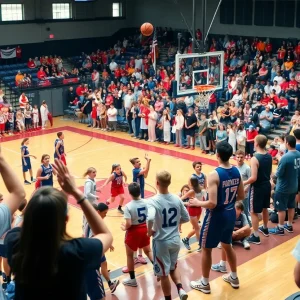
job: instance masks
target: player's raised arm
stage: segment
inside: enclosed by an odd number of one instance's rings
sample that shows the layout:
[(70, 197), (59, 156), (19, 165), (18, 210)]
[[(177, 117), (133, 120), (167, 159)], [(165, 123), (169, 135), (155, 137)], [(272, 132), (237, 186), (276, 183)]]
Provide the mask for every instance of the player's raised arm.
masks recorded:
[(144, 175), (144, 178), (147, 178), (148, 174), (150, 168), (151, 158), (149, 158), (148, 154), (145, 154), (145, 158), (147, 162), (146, 165), (146, 167), (138, 174), (140, 175)]
[(23, 186), (20, 181), (17, 177), (13, 170), (5, 160), (1, 153), (1, 149), (0, 151), (0, 172), (5, 185), (9, 193), (8, 195), (5, 195), (2, 204), (5, 204), (9, 209), (12, 215), (16, 210), (17, 210), (22, 201), (24, 201), (26, 195)]

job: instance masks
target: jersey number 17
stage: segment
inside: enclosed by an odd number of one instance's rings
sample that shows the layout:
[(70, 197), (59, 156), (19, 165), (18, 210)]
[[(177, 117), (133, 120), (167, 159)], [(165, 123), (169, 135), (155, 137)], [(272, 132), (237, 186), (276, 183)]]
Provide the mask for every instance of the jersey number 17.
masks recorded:
[[(225, 205), (232, 202), (236, 197), (236, 195), (238, 187), (237, 186), (233, 186), (230, 188), (226, 188), (225, 193), (225, 198), (226, 198), (224, 203)], [(230, 196), (230, 194), (231, 192), (232, 194), (231, 199)], [(229, 197), (230, 199), (229, 201)]]

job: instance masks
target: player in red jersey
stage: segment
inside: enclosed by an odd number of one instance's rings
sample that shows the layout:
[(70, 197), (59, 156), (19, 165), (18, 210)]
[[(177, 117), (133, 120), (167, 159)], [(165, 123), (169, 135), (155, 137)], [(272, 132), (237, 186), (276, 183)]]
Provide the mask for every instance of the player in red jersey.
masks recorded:
[(118, 211), (123, 214), (124, 214), (122, 207), (124, 200), (124, 189), (123, 176), (126, 184), (127, 178), (127, 177), (125, 173), (121, 169), (121, 168), (120, 164), (113, 164), (111, 174), (104, 184), (101, 188), (101, 189), (105, 187), (110, 181), (111, 183), (111, 195), (110, 199), (106, 201), (107, 206), (108, 205), (113, 202), (114, 202), (116, 197), (119, 196), (120, 198), (119, 206), (118, 207)]

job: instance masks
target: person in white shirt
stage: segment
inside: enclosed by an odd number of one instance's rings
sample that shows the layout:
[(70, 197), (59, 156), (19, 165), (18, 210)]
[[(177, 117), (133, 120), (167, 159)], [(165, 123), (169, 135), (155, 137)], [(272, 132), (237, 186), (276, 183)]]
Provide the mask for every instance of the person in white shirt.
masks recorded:
[(281, 91), (281, 87), (280, 86), (276, 80), (274, 80), (274, 84), (272, 88), (272, 90), (275, 90), (277, 96), (278, 95), (279, 95)]
[(123, 43), (123, 47), (126, 48), (127, 48), (128, 42), (129, 41), (125, 38), (124, 37)]
[(189, 215), (183, 203), (177, 195), (169, 193), (168, 188), (171, 182), (171, 174), (166, 171), (161, 171), (156, 174), (156, 185), (158, 192), (158, 194), (148, 200), (148, 214), (147, 218), (148, 236), (154, 236), (152, 241), (154, 252), (154, 271), (156, 276), (160, 277), (162, 289), (165, 297), (165, 299), (171, 299), (171, 287), (169, 277), (170, 275), (177, 288), (180, 299), (187, 299), (187, 294), (184, 290), (181, 283), (179, 270), (176, 268), (177, 264), (178, 256), (180, 249), (180, 236), (178, 228), (181, 223), (185, 223), (189, 221)]
[(272, 90), (273, 90), (273, 86), (271, 86), (270, 82), (268, 79), (267, 84), (264, 88), (264, 92), (268, 95), (270, 95)]
[(282, 77), (280, 72), (277, 72), (277, 74), (274, 78), (273, 81), (275, 84), (275, 80), (278, 84), (279, 86), (283, 81), (283, 77)]
[(47, 121), (48, 121), (48, 116), (49, 112), (48, 107), (45, 100), (44, 99), (40, 108), (40, 111), (42, 123), (42, 129), (45, 129)]
[(135, 182), (128, 184), (128, 190), (132, 200), (125, 206), (124, 211), (124, 215), (125, 223), (121, 224), (121, 229), (126, 232), (125, 239), (125, 243), (127, 258), (127, 263), (128, 271), (130, 278), (123, 281), (123, 284), (127, 286), (137, 287), (137, 282), (135, 277), (134, 264), (134, 254), (138, 249), (142, 249), (152, 263), (153, 261), (153, 256), (152, 251), (150, 247), (150, 239), (147, 235), (147, 227), (146, 223), (147, 213), (147, 201), (141, 198), (141, 193), (139, 184)]
[(113, 72), (114, 72), (118, 66), (118, 64), (112, 59), (111, 64), (110, 62), (109, 67), (112, 73)]
[(99, 76), (100, 78), (99, 73), (95, 68), (91, 76), (92, 80), (93, 89), (97, 89), (99, 84)]
[(135, 69), (137, 69), (142, 70), (143, 62), (142, 58), (140, 56), (137, 56), (136, 60), (135, 58)]
[(134, 102), (135, 98), (133, 94), (131, 88), (129, 91), (128, 89), (128, 93), (124, 96), (124, 106), (126, 113), (129, 109), (130, 111), (131, 105)]
[(192, 107), (194, 103), (194, 100), (193, 96), (186, 96), (184, 100), (185, 104), (186, 104), (187, 108)]
[(117, 109), (113, 106), (115, 105), (111, 104), (109, 109), (107, 110), (108, 122), (108, 131), (116, 131), (117, 129)]
[(134, 73), (131, 75), (135, 76), (136, 80), (138, 80), (138, 81), (142, 79), (142, 75), (140, 71), (140, 69), (136, 69)]

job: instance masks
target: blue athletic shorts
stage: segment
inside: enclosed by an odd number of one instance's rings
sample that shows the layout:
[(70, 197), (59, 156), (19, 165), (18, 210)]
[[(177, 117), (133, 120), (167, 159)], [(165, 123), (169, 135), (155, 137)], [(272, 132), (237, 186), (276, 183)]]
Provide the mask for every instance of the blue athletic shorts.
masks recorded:
[(200, 236), (200, 240), (199, 245), (203, 248), (216, 248), (219, 242), (227, 244), (232, 244), (232, 231), (233, 233), (236, 217), (236, 212), (234, 206), (232, 209), (226, 210), (206, 210), (205, 216), (201, 230)]
[(100, 272), (97, 270), (90, 270), (86, 272), (85, 280), (86, 284), (87, 294), (89, 296), (90, 300), (99, 300), (105, 297), (105, 292), (101, 276)]
[(106, 259), (105, 254), (101, 259), (101, 264), (106, 261)]
[(22, 168), (24, 173), (31, 169), (32, 167), (31, 168), (31, 164), (30, 160), (27, 160), (26, 162), (26, 166), (25, 166), (22, 160)]

